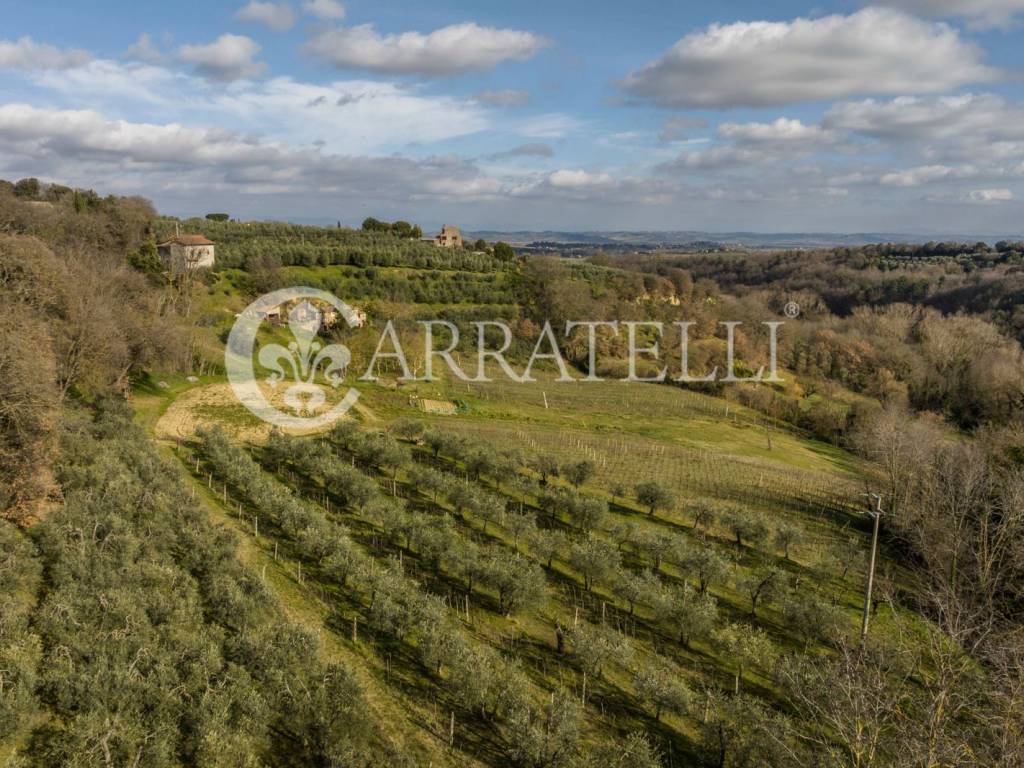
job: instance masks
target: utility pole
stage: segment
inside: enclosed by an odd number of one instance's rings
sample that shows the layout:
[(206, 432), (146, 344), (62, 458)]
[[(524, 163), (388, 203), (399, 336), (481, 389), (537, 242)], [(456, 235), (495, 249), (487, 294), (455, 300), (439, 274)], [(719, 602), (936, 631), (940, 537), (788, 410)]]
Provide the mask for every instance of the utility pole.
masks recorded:
[(868, 513), (873, 519), (873, 530), (870, 557), (865, 592), (860, 642), (861, 648), (865, 646), (868, 629), (871, 607), (871, 601), (877, 554), (879, 532), (881, 515), (885, 514), (882, 508), (882, 497), (878, 493), (863, 494), (875, 502), (874, 508), (869, 508)]

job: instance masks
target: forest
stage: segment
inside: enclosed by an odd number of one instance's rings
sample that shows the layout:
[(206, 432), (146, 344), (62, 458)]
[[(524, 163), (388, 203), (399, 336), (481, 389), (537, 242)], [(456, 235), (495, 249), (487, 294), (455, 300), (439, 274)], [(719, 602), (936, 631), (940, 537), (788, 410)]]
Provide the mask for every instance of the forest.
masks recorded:
[[(1020, 250), (1015, 244), (888, 246), (815, 252), (611, 255), (581, 260), (507, 254), (493, 244), (442, 250), (382, 221), (363, 230), (211, 218), (181, 221), (159, 216), (150, 203), (25, 180), (0, 187), (0, 766), (557, 766), (586, 767), (1017, 766), (1024, 764), (1024, 364), (1021, 351)], [(666, 324), (661, 363), (678, 354), (671, 323), (694, 322), (693, 371), (725, 364), (722, 321), (742, 321), (736, 365), (748, 373), (766, 362), (763, 321), (783, 320), (778, 351), (784, 384), (577, 383), (559, 388), (548, 370), (534, 388), (502, 383), (367, 384), (354, 415), (317, 434), (288, 434), (251, 424), (238, 404), (214, 398), (224, 383), (222, 333), (239, 309), (265, 288), (312, 284), (359, 300), (369, 313), (367, 329), (324, 332), (361, 352), (389, 318), (407, 335), (428, 312), (464, 326), (499, 311), (516, 332), (508, 357), (525, 361), (543, 321), (656, 320)], [(176, 228), (217, 242), (217, 265), (209, 272), (176, 276), (161, 269), (154, 246)], [(878, 492), (884, 509), (874, 593), (865, 606), (871, 527), (860, 498)], [(609, 333), (596, 336), (600, 373), (622, 373), (623, 338)], [(591, 364), (585, 334), (558, 334), (562, 352), (583, 378)], [(189, 428), (168, 433), (159, 427), (188, 407)], [(444, 416), (419, 407), (426, 398), (459, 405)]]

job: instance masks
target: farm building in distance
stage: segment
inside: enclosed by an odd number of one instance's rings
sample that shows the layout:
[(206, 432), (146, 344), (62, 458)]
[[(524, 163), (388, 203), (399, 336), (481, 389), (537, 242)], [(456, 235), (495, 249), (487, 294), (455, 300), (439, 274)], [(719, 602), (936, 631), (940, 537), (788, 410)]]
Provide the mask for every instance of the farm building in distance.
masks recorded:
[(176, 235), (165, 242), (158, 245), (158, 254), (164, 265), (172, 272), (182, 272), (188, 270), (213, 267), (215, 263), (215, 244), (202, 235)]
[(435, 244), (441, 247), (462, 247), (463, 243), (463, 239), (459, 228), (448, 225), (443, 225), (440, 233), (434, 239)]

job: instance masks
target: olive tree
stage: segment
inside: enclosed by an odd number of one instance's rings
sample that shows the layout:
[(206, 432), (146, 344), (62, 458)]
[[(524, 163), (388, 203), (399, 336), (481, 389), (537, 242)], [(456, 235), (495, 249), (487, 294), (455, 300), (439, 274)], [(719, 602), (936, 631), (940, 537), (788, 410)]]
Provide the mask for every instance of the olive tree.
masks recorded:
[(637, 502), (648, 509), (648, 514), (653, 516), (658, 509), (670, 509), (675, 503), (675, 497), (668, 489), (656, 482), (651, 481), (637, 484), (635, 490)]
[(785, 585), (787, 575), (785, 571), (773, 566), (761, 566), (741, 577), (739, 585), (743, 592), (751, 601), (750, 616), (756, 617), (758, 606), (770, 603), (778, 596)]
[(799, 526), (787, 521), (781, 521), (776, 527), (774, 534), (774, 545), (783, 552), (786, 560), (790, 559), (791, 550), (794, 546), (798, 546), (806, 541), (806, 536), (804, 530)]
[(742, 549), (744, 542), (751, 546), (762, 543), (767, 539), (769, 532), (768, 526), (760, 514), (740, 508), (732, 508), (723, 517), (723, 522), (734, 537), (737, 549)]
[(688, 648), (696, 640), (705, 640), (711, 635), (718, 620), (717, 602), (714, 597), (697, 591), (687, 584), (667, 591), (667, 599), (658, 603), (659, 619), (672, 629), (679, 642)]
[(578, 488), (592, 478), (596, 472), (596, 466), (591, 460), (582, 460), (566, 465), (562, 471), (564, 476), (574, 487)]
[(558, 768), (569, 764), (576, 755), (580, 739), (582, 712), (579, 703), (568, 692), (561, 691), (551, 694), (550, 699), (540, 708), (524, 702), (511, 709), (509, 717), (510, 756), (515, 764), (530, 768)]
[(606, 666), (611, 663), (625, 663), (631, 658), (632, 650), (626, 637), (616, 630), (605, 625), (594, 625), (582, 622), (568, 632), (574, 648), (574, 654), (584, 671), (596, 677), (601, 677)]
[(681, 715), (689, 709), (691, 698), (691, 692), (683, 680), (682, 672), (677, 666), (660, 658), (641, 665), (634, 677), (634, 686), (638, 699), (654, 709), (656, 721), (660, 721), (663, 711)]
[(762, 629), (734, 623), (730, 623), (716, 631), (713, 636), (714, 641), (726, 657), (734, 666), (734, 693), (739, 694), (741, 681), (745, 671), (752, 667), (767, 667), (774, 655), (774, 648), (770, 640)]
[(607, 582), (620, 566), (619, 550), (612, 544), (592, 535), (573, 545), (571, 550), (570, 559), (571, 565), (583, 576), (585, 589), (590, 592), (595, 583)]

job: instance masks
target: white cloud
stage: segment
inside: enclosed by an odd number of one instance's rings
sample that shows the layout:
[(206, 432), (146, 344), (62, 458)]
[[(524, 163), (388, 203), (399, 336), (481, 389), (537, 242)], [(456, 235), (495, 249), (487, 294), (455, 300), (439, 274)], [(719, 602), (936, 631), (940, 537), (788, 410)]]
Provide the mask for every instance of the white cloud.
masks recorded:
[(291, 28), (295, 23), (295, 12), (288, 3), (261, 2), (260, 0), (250, 0), (250, 2), (235, 13), (235, 17), (238, 21), (262, 24), (275, 31), (282, 32)]
[(1024, 11), (1024, 0), (871, 0), (870, 4), (901, 8), (919, 15), (938, 18), (958, 17), (967, 19), (974, 28), (1002, 27), (1008, 25), (1016, 15)]
[(416, 31), (382, 36), (369, 24), (318, 30), (306, 45), (306, 50), (337, 67), (399, 74), (450, 75), (491, 69), (501, 61), (529, 59), (549, 43), (546, 39), (529, 32), (480, 26), (474, 23), (463, 23), (445, 27), (425, 35)]
[(995, 203), (1008, 202), (1016, 199), (1013, 193), (1010, 189), (1002, 188), (984, 189), (971, 190), (966, 196), (967, 201), (979, 203)]
[(244, 125), (247, 129), (291, 143), (311, 143), (323, 139), (327, 150), (342, 153), (361, 151), (392, 151), (413, 142), (427, 143), (459, 137), (487, 129), (490, 124), (485, 110), (474, 103), (445, 96), (433, 96), (397, 84), (365, 80), (345, 80), (321, 85), (302, 82), (289, 78), (273, 79), (218, 96), (211, 107), (197, 106), (196, 119), (211, 108), (222, 114), (228, 122)]
[(971, 136), (994, 138), (1001, 137), (1024, 137), (1024, 110), (1018, 105), (1010, 105), (1002, 98), (993, 94), (966, 94), (946, 97), (901, 97), (886, 101), (868, 100), (836, 104), (828, 111), (823, 120), (824, 125), (836, 129), (857, 132), (870, 137), (913, 141), (953, 139)]
[(93, 110), (46, 110), (23, 104), (0, 105), (0, 168), (6, 156), (27, 161), (42, 172), (51, 169), (70, 182), (80, 179), (94, 186), (116, 179), (122, 189), (129, 179), (149, 192), (186, 185), (205, 190), (230, 189), (256, 194), (322, 192), (350, 196), (384, 195), (405, 200), (418, 194), (471, 195), (500, 189), (471, 163), (448, 157), (415, 160), (393, 156), (373, 157), (324, 153), (314, 149), (298, 149), (282, 143), (261, 141), (250, 136), (217, 128), (198, 128), (175, 124), (141, 123), (110, 119)]
[(209, 79), (221, 81), (230, 81), (257, 76), (266, 69), (266, 64), (253, 60), (262, 48), (257, 43), (248, 37), (231, 34), (222, 34), (214, 43), (182, 46), (177, 53), (181, 60), (193, 64), (198, 72)]
[(907, 169), (883, 174), (880, 180), (881, 184), (888, 186), (909, 187), (971, 175), (973, 169), (969, 168), (960, 169), (945, 165), (934, 164), (919, 166)]
[(60, 49), (51, 45), (38, 43), (29, 37), (23, 37), (14, 42), (0, 40), (0, 69), (37, 70), (57, 70), (73, 68), (86, 63), (92, 59), (92, 55), (86, 51), (78, 49)]
[(485, 90), (475, 94), (474, 99), (478, 102), (494, 106), (505, 107), (517, 107), (526, 105), (530, 100), (530, 92), (523, 90)]
[(153, 64), (158, 64), (165, 61), (166, 57), (153, 42), (149, 34), (141, 33), (137, 41), (126, 49), (125, 54), (125, 58), (136, 61)]
[(892, 9), (867, 8), (850, 15), (832, 15), (815, 19), (799, 18), (789, 22), (740, 22), (710, 27), (683, 37), (663, 56), (624, 79), (619, 85), (634, 97), (668, 107), (766, 106), (863, 95), (938, 93), (970, 83), (995, 80), (998, 73), (982, 63), (980, 51), (946, 24), (926, 22)]
[(575, 118), (563, 113), (545, 113), (524, 118), (516, 127), (517, 132), (525, 137), (545, 139), (556, 139), (563, 138), (579, 130), (581, 126), (581, 122)]
[(687, 170), (716, 170), (760, 166), (780, 159), (776, 153), (753, 148), (719, 145), (704, 150), (681, 153), (675, 160), (662, 164), (658, 167), (659, 171), (672, 173)]
[(752, 144), (797, 143), (807, 145), (832, 141), (835, 137), (831, 132), (818, 125), (806, 125), (799, 120), (782, 118), (781, 117), (770, 123), (751, 122), (747, 123), (724, 123), (719, 126), (717, 132), (720, 137), (742, 143)]
[(607, 173), (594, 173), (583, 170), (560, 169), (551, 173), (548, 177), (548, 183), (557, 188), (580, 189), (594, 187), (606, 187), (613, 186), (615, 182), (612, 176)]
[(39, 103), (68, 105), (106, 105), (124, 116), (142, 115), (148, 122), (213, 124), (295, 145), (312, 145), (321, 140), (327, 150), (342, 153), (404, 151), (411, 143), (428, 144), (482, 131), (491, 126), (491, 112), (473, 100), (426, 93), (422, 87), (361, 79), (340, 80), (319, 84), (283, 77), (237, 81), (227, 89), (188, 72), (166, 67), (101, 59), (71, 70), (32, 73), (31, 81), (41, 95)]
[(660, 164), (656, 169), (663, 173), (675, 173), (689, 171), (712, 171), (761, 167), (775, 163), (784, 162), (791, 165), (794, 160), (811, 155), (837, 142), (839, 137), (832, 131), (817, 125), (807, 125), (796, 119), (779, 118), (772, 122), (722, 123), (717, 127), (717, 136), (724, 142), (696, 151), (685, 151), (673, 160)]
[(503, 190), (502, 183), (497, 179), (488, 177), (452, 178), (442, 176), (437, 178), (428, 179), (425, 184), (427, 192), (432, 195), (437, 195), (450, 198), (467, 197), (478, 199), (482, 197), (491, 197), (498, 196)]
[(346, 12), (344, 5), (336, 0), (306, 0), (302, 6), (304, 12), (308, 14), (321, 19), (339, 21), (345, 18)]

